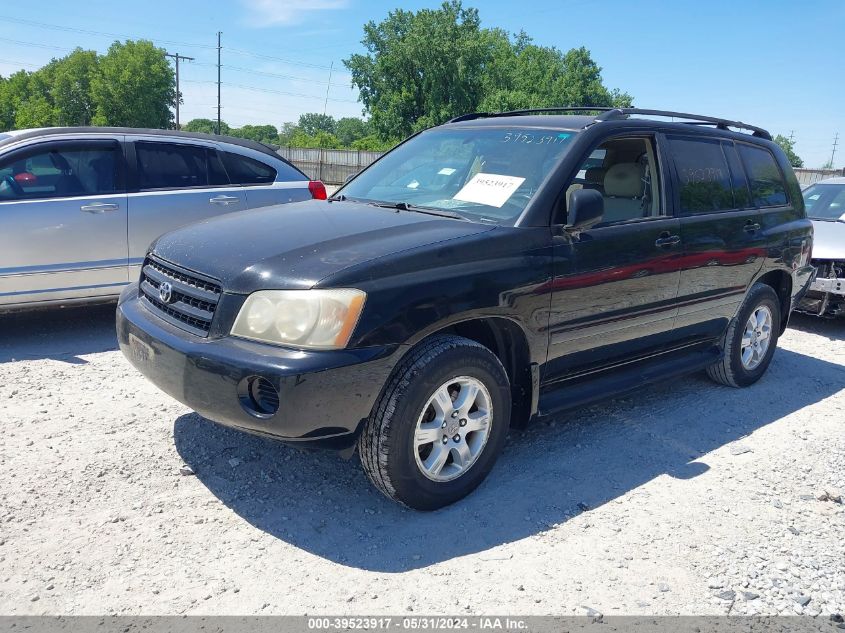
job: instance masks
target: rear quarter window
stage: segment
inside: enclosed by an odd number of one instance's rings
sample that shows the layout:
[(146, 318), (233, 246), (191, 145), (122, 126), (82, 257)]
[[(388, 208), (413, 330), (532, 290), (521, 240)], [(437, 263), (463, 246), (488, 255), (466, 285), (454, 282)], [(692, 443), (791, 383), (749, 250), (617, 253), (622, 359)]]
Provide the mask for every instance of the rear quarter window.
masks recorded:
[(738, 148), (748, 176), (753, 204), (760, 207), (782, 206), (787, 204), (788, 200), (783, 176), (772, 153), (766, 149), (743, 144), (739, 144)]
[(303, 181), (307, 179), (294, 168), (284, 164), (277, 167), (252, 158), (231, 152), (223, 152), (223, 160), (232, 183), (243, 185), (262, 185), (271, 184), (277, 180), (282, 181)]

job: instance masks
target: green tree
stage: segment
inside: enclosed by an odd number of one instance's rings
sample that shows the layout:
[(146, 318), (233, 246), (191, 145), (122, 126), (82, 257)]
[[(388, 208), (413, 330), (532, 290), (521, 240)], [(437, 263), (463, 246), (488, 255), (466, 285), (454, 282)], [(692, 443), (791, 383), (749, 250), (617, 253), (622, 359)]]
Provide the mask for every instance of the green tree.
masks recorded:
[(49, 71), (51, 78), (49, 93), (53, 106), (56, 125), (77, 126), (91, 125), (95, 108), (91, 93), (91, 82), (98, 69), (98, 57), (96, 52), (77, 48), (63, 59), (55, 60), (41, 71)]
[[(182, 126), (182, 130), (190, 132), (211, 134), (215, 134), (216, 132), (217, 121), (206, 118), (197, 118), (190, 121)], [(231, 127), (224, 121), (220, 122), (221, 129), (220, 133), (225, 135), (230, 134)]]
[(484, 66), (492, 57), (492, 38), (482, 36), (478, 11), (472, 8), (464, 9), (458, 0), (443, 3), (440, 9), (426, 9), (415, 12), (398, 9), (389, 13), (387, 18), (378, 24), (371, 20), (364, 27), (363, 43), (369, 54), (355, 54), (344, 60), (374, 128), (382, 138), (404, 136), (462, 113), (475, 110), (482, 92)]
[(804, 166), (803, 160), (794, 152), (794, 142), (782, 135), (778, 134), (773, 139), (783, 150), (787, 157), (792, 167), (799, 168)]
[(374, 131), (384, 140), (401, 137), (467, 112), (560, 106), (622, 106), (631, 104), (630, 95), (604, 87), (601, 76), (601, 69), (592, 59), (588, 50), (582, 47), (564, 53), (553, 47), (536, 46), (523, 31), (511, 37), (502, 29), (482, 29), (477, 9), (463, 7), (461, 0), (450, 0), (437, 9), (412, 12), (398, 9), (378, 24), (371, 21), (364, 26), (363, 44), (368, 53), (352, 55), (343, 62), (351, 73)]
[(155, 47), (152, 42), (145, 40), (128, 40), (123, 43), (115, 41), (100, 59), (98, 71), (91, 80), (91, 91), (96, 110), (92, 123), (96, 125), (160, 128), (170, 128), (173, 117), (170, 108), (175, 105), (176, 94), (174, 73), (167, 60), (164, 49)]
[(5, 131), (11, 129), (14, 119), (14, 112), (11, 101), (11, 95), (10, 80), (0, 75), (0, 131)]
[(279, 132), (278, 144), (282, 146), (291, 146), (291, 140), (299, 130), (299, 128), (294, 122), (285, 122)]
[(327, 132), (319, 131), (315, 134), (311, 135), (306, 133), (302, 128), (297, 128), (296, 132), (290, 137), (289, 145), (293, 147), (322, 148), (332, 149), (341, 147), (341, 144), (337, 137)]
[(306, 113), (299, 116), (298, 126), (305, 134), (314, 136), (320, 132), (331, 134), (335, 134), (337, 124), (334, 118), (330, 115), (315, 113)]
[(338, 120), (336, 126), (335, 133), (343, 147), (350, 147), (356, 141), (365, 137), (371, 132), (367, 122), (357, 117), (345, 117)]
[(371, 134), (356, 140), (351, 145), (351, 149), (369, 151), (387, 151), (397, 144), (399, 142), (391, 139), (386, 140), (379, 138), (376, 134)]
[(43, 94), (36, 94), (31, 96), (18, 107), (15, 114), (15, 129), (50, 127), (54, 125), (54, 109)]
[(54, 125), (54, 111), (49, 96), (49, 80), (44, 72), (29, 73), (22, 70), (11, 75), (0, 83), (0, 130), (33, 127), (44, 127)]
[(274, 144), (278, 144), (279, 138), (279, 131), (274, 125), (245, 125), (240, 128), (235, 129), (231, 129), (229, 133), (233, 136), (252, 140), (264, 143)]

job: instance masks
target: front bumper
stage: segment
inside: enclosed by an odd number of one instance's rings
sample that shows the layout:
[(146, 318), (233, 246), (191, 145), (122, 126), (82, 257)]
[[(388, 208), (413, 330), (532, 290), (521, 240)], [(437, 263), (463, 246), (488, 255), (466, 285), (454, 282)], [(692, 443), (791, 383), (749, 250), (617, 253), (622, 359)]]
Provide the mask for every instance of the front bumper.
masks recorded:
[[(121, 296), (117, 310), (117, 334), (121, 351), (134, 366), (163, 391), (212, 421), (287, 442), (341, 449), (351, 446), (403, 350), (400, 346), (378, 347), (355, 350), (307, 351), (273, 346), (227, 336), (206, 339), (195, 336), (164, 321), (151, 312), (139, 301), (137, 285), (131, 285)], [(279, 408), (274, 414), (261, 416), (249, 412), (242, 403), (243, 385), (257, 377), (264, 378), (274, 386), (279, 396)]]

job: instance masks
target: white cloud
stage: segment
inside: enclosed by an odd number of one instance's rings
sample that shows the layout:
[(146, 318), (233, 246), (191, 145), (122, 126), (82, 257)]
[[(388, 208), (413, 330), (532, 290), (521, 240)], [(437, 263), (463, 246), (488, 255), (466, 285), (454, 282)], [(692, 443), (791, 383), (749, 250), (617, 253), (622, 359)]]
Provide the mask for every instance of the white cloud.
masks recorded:
[(252, 26), (271, 26), (292, 24), (303, 21), (306, 13), (316, 11), (333, 10), (345, 8), (349, 4), (349, 0), (242, 0), (248, 11), (247, 22)]

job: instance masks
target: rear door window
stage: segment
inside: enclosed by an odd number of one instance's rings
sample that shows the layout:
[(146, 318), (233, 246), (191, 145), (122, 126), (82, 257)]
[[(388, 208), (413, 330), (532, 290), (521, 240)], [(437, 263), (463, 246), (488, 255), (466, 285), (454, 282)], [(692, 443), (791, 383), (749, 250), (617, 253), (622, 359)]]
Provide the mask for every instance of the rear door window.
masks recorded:
[(215, 152), (202, 146), (171, 143), (139, 141), (135, 143), (138, 169), (139, 188), (143, 190), (162, 189), (175, 189), (205, 187), (229, 183), (221, 181), (226, 177), (219, 167), (209, 166), (209, 154)]
[(771, 152), (766, 149), (739, 143), (738, 148), (748, 175), (752, 198), (754, 205), (760, 207), (769, 207), (786, 205), (788, 201), (786, 193), (786, 189), (782, 174)]
[(88, 141), (64, 142), (42, 144), (28, 151), (19, 152), (0, 162), (0, 201), (99, 195), (107, 195), (123, 191), (122, 174), (122, 153), (116, 141)]
[(717, 140), (701, 138), (695, 139), (669, 136), (669, 143), (677, 174), (681, 214), (697, 214), (723, 211), (737, 208), (732, 189), (731, 174), (721, 143)]

